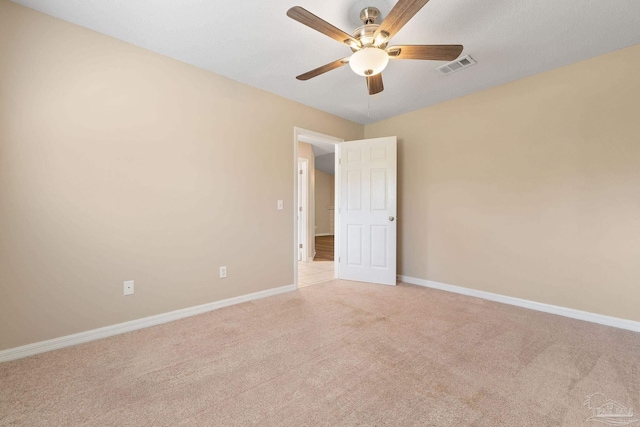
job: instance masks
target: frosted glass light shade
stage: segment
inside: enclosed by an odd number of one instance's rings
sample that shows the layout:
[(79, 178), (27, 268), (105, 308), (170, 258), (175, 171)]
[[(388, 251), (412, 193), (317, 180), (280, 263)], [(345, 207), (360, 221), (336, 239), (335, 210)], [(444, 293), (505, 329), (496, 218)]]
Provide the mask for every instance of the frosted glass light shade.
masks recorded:
[(390, 61), (388, 55), (384, 50), (373, 47), (369, 47), (360, 50), (352, 54), (349, 61), (349, 64), (352, 70), (357, 74), (363, 76), (372, 76), (381, 73)]

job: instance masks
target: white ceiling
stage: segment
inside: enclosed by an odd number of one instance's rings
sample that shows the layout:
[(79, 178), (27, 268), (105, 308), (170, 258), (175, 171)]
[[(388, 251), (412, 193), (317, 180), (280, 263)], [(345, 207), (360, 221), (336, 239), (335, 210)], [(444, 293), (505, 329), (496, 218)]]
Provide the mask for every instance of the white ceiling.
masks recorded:
[(303, 134), (298, 136), (298, 141), (310, 144), (315, 158), (315, 168), (331, 175), (335, 175), (335, 154), (336, 148), (335, 144)]
[(335, 153), (329, 153), (315, 157), (315, 169), (319, 170), (330, 175), (335, 175)]
[(383, 74), (385, 91), (368, 97), (364, 78), (357, 76), (346, 66), (305, 82), (297, 81), (294, 76), (351, 54), (347, 47), (287, 17), (285, 12), (292, 6), (299, 5), (349, 33), (359, 25), (359, 11), (366, 6), (377, 6), (385, 17), (395, 0), (243, 0), (15, 0), (20, 4), (231, 78), (333, 114), (364, 124), (370, 123), (629, 46), (640, 42), (640, 0), (431, 0), (392, 40), (391, 44), (464, 44), (463, 54), (470, 54), (479, 64), (448, 76), (442, 76), (433, 70), (443, 62), (399, 60), (392, 61)]

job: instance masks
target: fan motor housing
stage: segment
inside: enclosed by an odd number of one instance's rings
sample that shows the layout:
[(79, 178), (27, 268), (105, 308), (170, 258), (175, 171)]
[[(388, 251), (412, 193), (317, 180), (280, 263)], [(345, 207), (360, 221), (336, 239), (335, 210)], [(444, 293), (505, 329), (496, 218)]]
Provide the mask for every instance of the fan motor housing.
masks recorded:
[[(352, 34), (353, 37), (360, 41), (363, 47), (374, 46), (374, 41), (374, 34), (379, 27), (379, 24), (365, 24), (355, 30)], [(388, 42), (386, 39), (383, 43), (375, 46), (380, 48), (383, 49), (387, 46)], [(352, 51), (360, 50), (352, 47)]]
[[(367, 7), (361, 11), (360, 18), (363, 22), (363, 26), (357, 28), (352, 34), (353, 37), (360, 41), (363, 47), (367, 47), (374, 46), (383, 49), (387, 46), (387, 39), (381, 45), (375, 45), (374, 34), (380, 25), (376, 23), (381, 18), (380, 11), (374, 7)], [(358, 49), (351, 47), (352, 51), (357, 51)]]

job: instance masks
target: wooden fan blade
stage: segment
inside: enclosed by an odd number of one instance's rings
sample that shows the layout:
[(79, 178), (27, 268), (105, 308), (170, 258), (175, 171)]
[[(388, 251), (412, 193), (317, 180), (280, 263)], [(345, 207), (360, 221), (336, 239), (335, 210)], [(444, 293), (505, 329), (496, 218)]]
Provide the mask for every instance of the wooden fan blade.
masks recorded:
[(382, 33), (385, 33), (388, 39), (395, 35), (419, 10), (430, 0), (399, 0), (381, 24), (374, 34), (374, 40)]
[(290, 8), (287, 12), (287, 16), (313, 29), (349, 46), (361, 46), (360, 42), (345, 32), (325, 21), (301, 7), (297, 6)]
[(369, 95), (373, 95), (382, 92), (384, 89), (382, 77), (381, 73), (373, 76), (366, 77)]
[(306, 73), (300, 75), (295, 78), (299, 80), (305, 81), (337, 68), (338, 68), (347, 64), (350, 58), (348, 57), (332, 62), (317, 68)]
[(401, 45), (397, 46), (393, 46), (387, 49), (390, 58), (401, 59), (430, 60), (451, 61), (457, 59), (463, 49), (463, 45)]

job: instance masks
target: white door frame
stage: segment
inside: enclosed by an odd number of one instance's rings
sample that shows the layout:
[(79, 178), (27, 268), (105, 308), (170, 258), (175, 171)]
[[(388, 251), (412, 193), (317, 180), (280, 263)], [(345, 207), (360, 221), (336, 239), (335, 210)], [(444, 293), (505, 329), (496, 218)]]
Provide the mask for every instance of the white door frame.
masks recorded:
[[(298, 167), (298, 192), (297, 190), (298, 198), (296, 205), (296, 217), (299, 218), (297, 230), (298, 238), (298, 253), (302, 255), (297, 257), (303, 262), (307, 262), (309, 257), (308, 256), (309, 251), (308, 246), (309, 239), (308, 236), (308, 222), (310, 221), (308, 197), (309, 197), (309, 160), (305, 158), (298, 158), (297, 169)], [(302, 245), (302, 250), (300, 250), (300, 245)]]
[[(336, 146), (335, 160), (336, 164), (335, 189), (335, 205), (334, 234), (335, 238), (334, 249), (334, 277), (339, 277), (339, 264), (338, 260), (339, 242), (339, 207), (338, 203), (340, 199), (339, 187), (339, 172), (338, 164), (339, 160), (341, 143), (345, 139), (338, 138), (298, 127), (294, 127), (293, 149), (294, 159), (294, 174), (293, 178), (294, 184), (294, 192), (293, 190), (294, 201), (293, 205), (297, 210), (298, 204), (298, 141), (304, 142), (309, 141), (320, 141), (335, 144)], [(298, 251), (299, 247), (298, 236), (298, 215), (294, 212), (293, 218), (294, 222), (293, 226), (294, 234), (293, 250), (294, 270), (294, 283), (298, 289)]]

